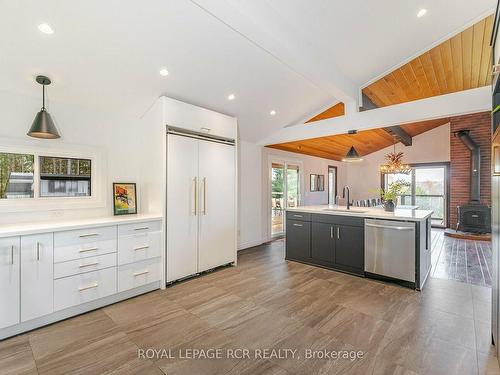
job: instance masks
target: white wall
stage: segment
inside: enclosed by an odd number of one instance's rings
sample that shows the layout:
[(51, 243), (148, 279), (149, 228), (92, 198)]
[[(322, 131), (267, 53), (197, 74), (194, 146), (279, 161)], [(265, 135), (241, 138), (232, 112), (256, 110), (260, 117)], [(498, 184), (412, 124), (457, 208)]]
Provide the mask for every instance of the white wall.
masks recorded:
[[(404, 162), (409, 164), (416, 163), (439, 162), (450, 161), (450, 125), (447, 124), (413, 137), (412, 146), (405, 147), (400, 143), (396, 145), (396, 152), (400, 151), (404, 152)], [(362, 162), (346, 164), (347, 180), (349, 187), (350, 185), (352, 199), (366, 199), (375, 197), (378, 195), (372, 190), (380, 187), (380, 179), (379, 166), (384, 163), (384, 158), (386, 154), (393, 151), (393, 146), (391, 146), (366, 156)]]
[[(282, 161), (301, 162), (303, 167), (302, 175), (303, 179), (301, 186), (302, 194), (302, 205), (328, 204), (327, 178), (329, 165), (338, 166), (338, 185), (339, 189), (346, 183), (345, 165), (335, 161), (267, 148), (253, 143), (242, 141), (240, 145), (239, 170), (239, 235), (238, 248), (241, 249), (257, 245), (270, 240), (270, 210), (269, 193), (270, 189), (269, 180), (269, 161), (274, 158)], [(309, 192), (309, 174), (325, 174), (325, 192)]]
[(144, 169), (143, 154), (148, 152), (149, 148), (144, 144), (142, 136), (145, 130), (142, 122), (139, 118), (127, 117), (115, 112), (105, 112), (86, 107), (73, 103), (50, 102), (48, 108), (61, 134), (61, 139), (55, 140), (40, 140), (29, 138), (26, 134), (36, 114), (40, 109), (41, 102), (39, 97), (31, 97), (10, 92), (0, 91), (0, 103), (2, 103), (2, 123), (0, 127), (0, 140), (5, 145), (14, 144), (21, 142), (26, 147), (32, 146), (55, 151), (69, 148), (78, 152), (95, 152), (100, 154), (100, 162), (106, 179), (102, 185), (102, 193), (105, 198), (99, 207), (72, 209), (60, 209), (26, 212), (0, 212), (0, 224), (42, 220), (64, 220), (64, 219), (112, 215), (112, 182), (138, 182), (138, 202), (140, 211), (146, 198), (143, 193), (141, 185), (141, 173)]
[(241, 141), (239, 145), (239, 172), (238, 217), (238, 249), (246, 248), (258, 245), (262, 243), (264, 238), (261, 220), (262, 212), (262, 194), (263, 190), (262, 177), (262, 147), (252, 143)]

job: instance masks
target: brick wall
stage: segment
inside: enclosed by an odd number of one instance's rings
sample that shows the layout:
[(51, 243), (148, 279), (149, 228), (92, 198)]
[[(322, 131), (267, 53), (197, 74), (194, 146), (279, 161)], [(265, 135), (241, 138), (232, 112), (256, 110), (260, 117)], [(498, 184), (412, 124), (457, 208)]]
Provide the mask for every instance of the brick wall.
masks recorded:
[(481, 113), (452, 117), (450, 120), (450, 150), (451, 156), (450, 205), (450, 218), (449, 227), (455, 228), (457, 221), (457, 206), (468, 203), (470, 199), (470, 151), (454, 133), (460, 130), (470, 130), (470, 136), (477, 144), (481, 146), (481, 158), (480, 193), (481, 203), (491, 205), (491, 179), (490, 170), (491, 148), (491, 115), (488, 111)]

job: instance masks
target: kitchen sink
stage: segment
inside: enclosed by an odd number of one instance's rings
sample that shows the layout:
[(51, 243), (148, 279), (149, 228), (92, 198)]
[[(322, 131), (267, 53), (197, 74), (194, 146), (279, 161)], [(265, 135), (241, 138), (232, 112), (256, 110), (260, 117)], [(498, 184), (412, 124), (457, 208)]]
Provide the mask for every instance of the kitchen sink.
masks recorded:
[(346, 208), (326, 208), (322, 210), (324, 211), (337, 212), (348, 212), (359, 213), (363, 213), (367, 212), (366, 210), (362, 210), (354, 208), (349, 209), (349, 210)]

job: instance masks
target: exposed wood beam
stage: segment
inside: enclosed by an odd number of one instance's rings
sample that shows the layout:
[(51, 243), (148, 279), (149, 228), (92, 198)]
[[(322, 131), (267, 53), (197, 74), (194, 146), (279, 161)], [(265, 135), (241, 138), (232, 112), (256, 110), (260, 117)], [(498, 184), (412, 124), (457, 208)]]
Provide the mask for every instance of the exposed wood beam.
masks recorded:
[(392, 126), (384, 128), (382, 129), (384, 130), (390, 134), (395, 137), (402, 143), (406, 146), (411, 146), (412, 144), (412, 138), (404, 129), (397, 125), (396, 126)]
[(347, 113), (343, 116), (323, 120), (315, 126), (308, 124), (298, 124), (294, 126), (283, 128), (258, 142), (262, 145), (267, 145), (328, 136), (345, 133), (352, 129), (363, 130), (385, 127), (436, 119), (491, 110), (491, 87), (484, 87), (438, 96), (362, 112)]

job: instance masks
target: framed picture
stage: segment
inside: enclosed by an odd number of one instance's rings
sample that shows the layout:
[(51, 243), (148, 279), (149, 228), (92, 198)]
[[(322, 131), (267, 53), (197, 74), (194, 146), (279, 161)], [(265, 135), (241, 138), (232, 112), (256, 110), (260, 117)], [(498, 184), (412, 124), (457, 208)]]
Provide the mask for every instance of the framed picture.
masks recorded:
[(310, 192), (314, 192), (317, 191), (317, 175), (315, 174), (310, 174)]
[(137, 214), (137, 206), (136, 183), (113, 183), (113, 193), (114, 215)]

